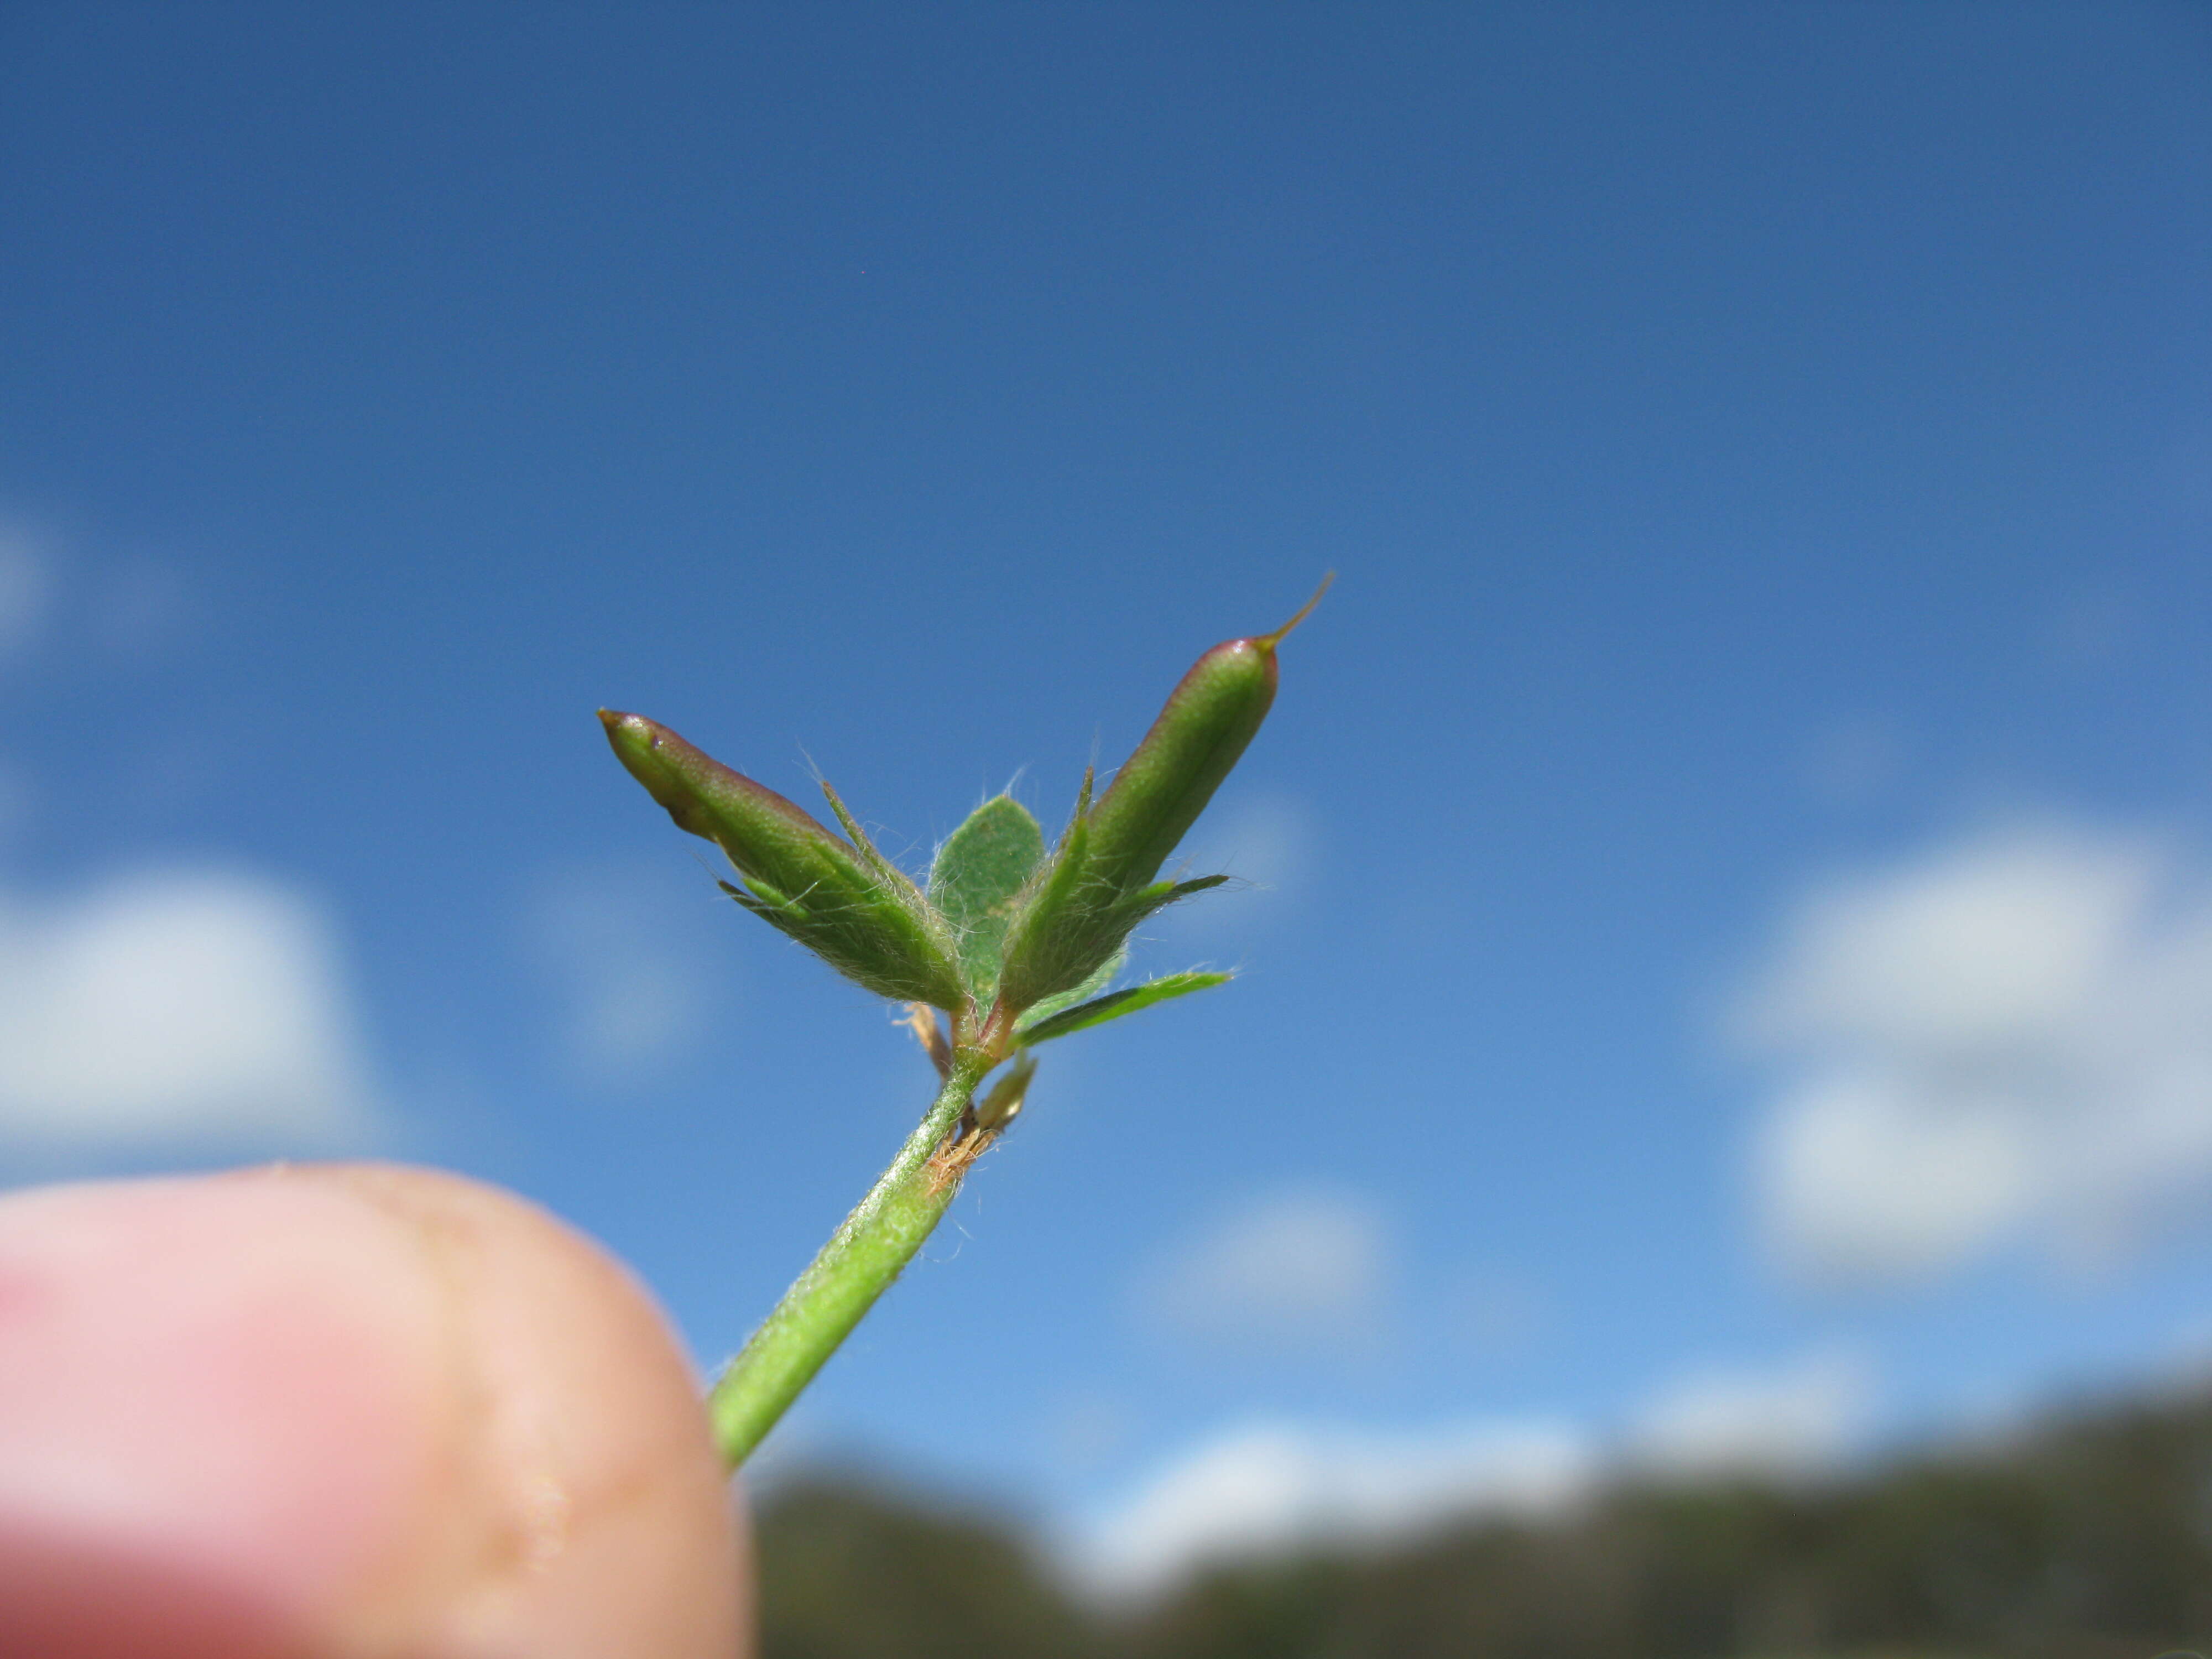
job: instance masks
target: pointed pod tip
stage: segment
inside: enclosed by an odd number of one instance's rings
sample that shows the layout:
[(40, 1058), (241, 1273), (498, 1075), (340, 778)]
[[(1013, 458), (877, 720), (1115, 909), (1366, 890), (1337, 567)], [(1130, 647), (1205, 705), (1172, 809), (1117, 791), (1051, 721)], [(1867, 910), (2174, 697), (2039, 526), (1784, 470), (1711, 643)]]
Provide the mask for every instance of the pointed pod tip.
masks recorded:
[(661, 753), (664, 738), (674, 736), (656, 722), (639, 714), (601, 708), (597, 713), (611, 746), (623, 763), (643, 781), (644, 774), (637, 772), (639, 766)]
[(1312, 613), (1334, 583), (1337, 574), (1332, 569), (1325, 574), (1312, 596), (1288, 621), (1269, 634), (1255, 638), (1252, 642), (1262, 650), (1270, 653)]

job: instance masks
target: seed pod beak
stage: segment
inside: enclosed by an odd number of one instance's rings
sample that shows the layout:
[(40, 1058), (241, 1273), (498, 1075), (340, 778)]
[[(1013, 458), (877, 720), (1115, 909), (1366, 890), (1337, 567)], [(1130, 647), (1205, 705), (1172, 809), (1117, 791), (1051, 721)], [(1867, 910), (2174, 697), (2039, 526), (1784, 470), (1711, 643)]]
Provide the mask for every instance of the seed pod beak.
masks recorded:
[(1336, 573), (1333, 570), (1326, 573), (1311, 597), (1290, 619), (1270, 634), (1255, 638), (1250, 642), (1267, 654), (1271, 660), (1275, 648), (1313, 612), (1333, 585)]

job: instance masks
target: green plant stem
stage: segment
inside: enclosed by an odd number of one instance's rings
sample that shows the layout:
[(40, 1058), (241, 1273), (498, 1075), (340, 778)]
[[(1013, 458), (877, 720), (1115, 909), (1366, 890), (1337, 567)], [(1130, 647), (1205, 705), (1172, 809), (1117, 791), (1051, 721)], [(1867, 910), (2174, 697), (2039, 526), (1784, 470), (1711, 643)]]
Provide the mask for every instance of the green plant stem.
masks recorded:
[(933, 1164), (932, 1156), (957, 1126), (977, 1084), (994, 1062), (981, 1052), (957, 1051), (938, 1097), (886, 1170), (776, 1304), (714, 1386), (707, 1401), (715, 1437), (731, 1467), (740, 1465), (919, 1249), (948, 1209), (960, 1185), (959, 1170)]

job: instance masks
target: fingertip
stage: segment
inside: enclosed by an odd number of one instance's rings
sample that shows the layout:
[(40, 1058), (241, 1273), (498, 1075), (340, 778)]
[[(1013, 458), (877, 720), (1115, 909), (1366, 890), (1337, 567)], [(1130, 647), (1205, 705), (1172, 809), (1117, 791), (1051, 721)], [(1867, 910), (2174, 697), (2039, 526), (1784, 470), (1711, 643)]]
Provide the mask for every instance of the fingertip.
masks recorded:
[(0, 1201), (0, 1652), (92, 1654), (150, 1650), (102, 1644), (165, 1609), (179, 1635), (197, 1618), (222, 1652), (560, 1656), (644, 1650), (672, 1656), (735, 1651), (742, 1610), (730, 1498), (687, 1365), (649, 1297), (607, 1253), (535, 1206), (492, 1188), (425, 1170), (356, 1164), (44, 1189)]
[[(627, 1652), (724, 1656), (738, 1651), (744, 1613), (741, 1550), (729, 1477), (708, 1431), (697, 1382), (659, 1309), (628, 1269), (592, 1240), (515, 1194), (455, 1176), (403, 1166), (348, 1165), (302, 1171), (380, 1210), (422, 1243), (461, 1337), (443, 1484), (433, 1500), (465, 1519), (444, 1534), (441, 1559), (416, 1550), (397, 1576), (429, 1606), (440, 1650), (557, 1658)], [(377, 1593), (361, 1604), (364, 1617), (406, 1598)]]

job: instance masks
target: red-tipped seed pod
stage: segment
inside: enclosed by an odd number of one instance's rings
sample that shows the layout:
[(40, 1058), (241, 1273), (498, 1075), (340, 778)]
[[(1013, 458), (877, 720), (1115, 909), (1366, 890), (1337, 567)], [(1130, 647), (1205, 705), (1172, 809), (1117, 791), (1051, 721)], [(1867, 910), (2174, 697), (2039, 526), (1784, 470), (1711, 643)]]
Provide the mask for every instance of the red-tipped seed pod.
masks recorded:
[(1192, 825), (1256, 733), (1273, 701), (1279, 679), (1276, 647), (1311, 611), (1329, 584), (1327, 580), (1291, 620), (1266, 636), (1228, 640), (1204, 653), (1181, 680), (1146, 735), (1118, 772), (1089, 817), (1090, 873), (1124, 892), (1151, 880)]
[(1222, 878), (1176, 887), (1153, 879), (1248, 746), (1272, 706), (1278, 679), (1276, 647), (1314, 608), (1330, 583), (1328, 580), (1291, 620), (1267, 635), (1227, 641), (1204, 653), (1187, 673), (1145, 737), (1101, 798), (1084, 812), (1035, 882), (1006, 936), (1003, 991), (1012, 1012), (1069, 988), (1111, 957), (1133, 927), (1164, 903)]
[(839, 970), (878, 994), (948, 1008), (959, 1006), (964, 993), (946, 930), (912, 884), (866, 845), (849, 845), (794, 803), (708, 757), (672, 730), (641, 716), (602, 709), (599, 715), (617, 757), (681, 828), (720, 844), (744, 880), (744, 889), (724, 884), (732, 897), (823, 957)]

